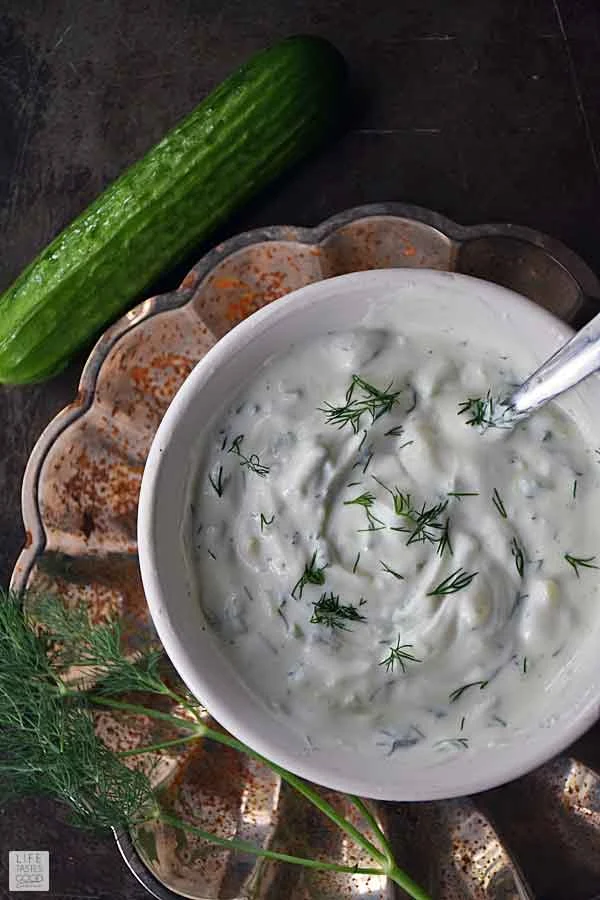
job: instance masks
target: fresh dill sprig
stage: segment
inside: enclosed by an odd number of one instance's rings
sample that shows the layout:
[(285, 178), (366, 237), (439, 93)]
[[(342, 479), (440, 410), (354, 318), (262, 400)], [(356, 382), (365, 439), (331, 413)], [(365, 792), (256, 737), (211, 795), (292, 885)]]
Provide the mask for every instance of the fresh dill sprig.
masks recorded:
[(165, 658), (161, 647), (150, 645), (142, 656), (131, 659), (123, 654), (121, 628), (118, 620), (90, 627), (88, 611), (82, 606), (69, 610), (57, 597), (45, 596), (34, 599), (30, 605), (32, 614), (56, 640), (51, 655), (51, 664), (58, 670), (64, 670), (72, 666), (102, 670), (102, 676), (96, 676), (95, 693), (114, 693), (129, 691), (139, 691), (155, 693), (165, 693), (161, 680), (160, 661)]
[(449, 694), (449, 699), (451, 703), (455, 702), (468, 690), (473, 687), (479, 687), (480, 690), (482, 690), (489, 684), (488, 680), (482, 680), (468, 683), (456, 689)]
[(494, 417), (495, 406), (496, 402), (493, 398), (489, 389), (485, 397), (479, 397), (469, 398), (465, 401), (459, 404), (458, 415), (470, 415), (465, 424), (472, 426), (496, 427), (497, 421)]
[(339, 595), (335, 595), (331, 591), (328, 595), (325, 591), (320, 597), (318, 601), (313, 603), (314, 612), (310, 620), (311, 624), (322, 624), (328, 627), (335, 628), (342, 630), (349, 630), (347, 623), (349, 621), (357, 622), (366, 621), (366, 617), (360, 614), (357, 607), (353, 605), (341, 605)]
[(345, 501), (343, 505), (355, 505), (362, 506), (364, 509), (368, 524), (368, 528), (362, 530), (372, 531), (384, 529), (385, 527), (384, 523), (371, 512), (371, 508), (375, 502), (376, 499), (373, 493), (368, 491), (351, 500)]
[(239, 457), (241, 466), (246, 467), (251, 471), (261, 477), (265, 477), (270, 472), (270, 467), (261, 463), (257, 454), (253, 453), (247, 456), (241, 451), (241, 445), (244, 439), (244, 435), (240, 433), (233, 441), (227, 453), (233, 453)]
[(389, 567), (383, 560), (379, 560), (382, 567), (384, 571), (392, 575), (399, 580), (403, 580), (404, 576)]
[(502, 518), (507, 519), (507, 512), (502, 499), (497, 489), (495, 487), (492, 496), (492, 501), (497, 510)]
[(401, 436), (404, 429), (402, 425), (398, 425), (388, 431), (384, 432), (384, 436)]
[(573, 568), (578, 578), (580, 577), (579, 571), (579, 567), (596, 569), (600, 568), (595, 562), (596, 556), (591, 556), (586, 558), (576, 557), (568, 553), (564, 554), (564, 558), (569, 565)]
[(511, 550), (519, 576), (523, 578), (524, 570), (524, 555), (523, 550), (516, 537), (513, 537), (511, 544)]
[[(161, 648), (142, 650), (131, 660), (122, 649), (118, 624), (91, 625), (86, 609), (66, 610), (59, 599), (28, 596), (26, 611), (20, 597), (0, 591), (0, 802), (25, 796), (49, 796), (69, 807), (75, 825), (88, 828), (131, 829), (139, 838), (158, 823), (189, 833), (222, 848), (323, 871), (390, 878), (416, 900), (432, 900), (396, 862), (388, 840), (360, 798), (351, 798), (370, 830), (364, 834), (311, 785), (264, 758), (227, 733), (208, 726), (202, 706), (184, 690), (174, 690), (172, 672), (162, 676), (158, 662), (167, 663)], [(148, 753), (161, 753), (176, 745), (208, 740), (266, 764), (296, 792), (322, 813), (372, 860), (371, 865), (338, 863), (286, 854), (202, 829), (172, 815), (141, 768)], [(99, 707), (127, 715), (145, 717), (159, 729), (159, 739), (116, 753), (109, 750), (95, 733), (93, 716)], [(148, 704), (148, 692), (168, 698), (172, 712)], [(90, 675), (81, 683), (73, 674), (83, 668)], [(128, 766), (122, 761), (126, 756), (132, 761)], [(185, 717), (175, 710), (185, 708)]]
[(427, 596), (442, 596), (460, 591), (469, 585), (479, 572), (469, 573), (465, 572), (462, 568), (456, 570), (429, 592), (427, 592)]
[(398, 636), (396, 645), (389, 647), (389, 655), (378, 664), (386, 666), (386, 672), (393, 672), (397, 663), (404, 674), (406, 671), (406, 662), (423, 662), (407, 650), (412, 649), (414, 645), (410, 644), (400, 644), (401, 637)]
[[(60, 601), (45, 600), (44, 611), (58, 630), (49, 635), (46, 629), (36, 634), (36, 620), (23, 611), (20, 599), (13, 595), (1, 595), (0, 600), (0, 785), (0, 795), (3, 802), (13, 797), (45, 795), (69, 804), (75, 824), (85, 827), (100, 828), (126, 826), (153, 802), (150, 784), (141, 772), (129, 769), (96, 737), (91, 713), (79, 700), (79, 691), (68, 683), (65, 670), (72, 661), (87, 666), (107, 663), (105, 681), (111, 673), (121, 675), (121, 658), (117, 645), (118, 629), (103, 626), (91, 640), (80, 628), (81, 616), (79, 612), (72, 619), (62, 614)], [(145, 685), (144, 663), (135, 668), (131, 663), (124, 675), (135, 691), (141, 680)], [(58, 647), (55, 640), (65, 638), (79, 640), (78, 646)], [(148, 667), (154, 671), (157, 659), (154, 653)]]
[(309, 584), (322, 586), (325, 582), (325, 571), (327, 564), (321, 567), (316, 566), (317, 551), (314, 552), (309, 563), (305, 565), (304, 571), (291, 592), (292, 597), (296, 597), (296, 591), (299, 591), (299, 598), (301, 598), (305, 586)]
[(359, 432), (362, 415), (370, 415), (372, 423), (391, 410), (400, 395), (401, 391), (390, 392), (393, 382), (386, 388), (382, 390), (367, 382), (359, 376), (354, 374), (350, 385), (346, 392), (344, 406), (339, 406), (326, 402), (324, 407), (319, 407), (319, 411), (326, 413), (326, 423), (342, 428), (349, 424), (355, 433)]
[(216, 480), (210, 472), (208, 478), (211, 485), (219, 498), (222, 497), (224, 489), (223, 474), (223, 467), (224, 466), (220, 465), (217, 473)]
[(262, 512), (260, 515), (260, 522), (261, 532), (263, 532), (265, 526), (267, 527), (271, 525), (274, 521), (275, 516), (273, 514), (270, 519), (266, 518)]

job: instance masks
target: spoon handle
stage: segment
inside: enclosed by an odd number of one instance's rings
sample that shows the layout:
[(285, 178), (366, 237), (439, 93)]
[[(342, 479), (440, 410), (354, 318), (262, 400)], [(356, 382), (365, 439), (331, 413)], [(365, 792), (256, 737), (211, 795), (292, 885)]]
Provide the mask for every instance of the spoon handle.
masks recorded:
[(600, 368), (600, 315), (599, 313), (565, 344), (516, 390), (509, 400), (508, 405), (519, 415), (529, 414), (547, 402), (573, 387)]

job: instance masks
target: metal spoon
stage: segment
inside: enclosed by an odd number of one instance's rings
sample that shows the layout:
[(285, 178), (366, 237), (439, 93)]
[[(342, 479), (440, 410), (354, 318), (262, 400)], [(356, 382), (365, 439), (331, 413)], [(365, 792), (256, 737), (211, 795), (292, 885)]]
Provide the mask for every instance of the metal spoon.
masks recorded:
[(504, 402), (507, 408), (507, 418), (512, 424), (530, 415), (546, 403), (578, 384), (583, 380), (600, 369), (600, 314), (598, 314), (547, 360)]

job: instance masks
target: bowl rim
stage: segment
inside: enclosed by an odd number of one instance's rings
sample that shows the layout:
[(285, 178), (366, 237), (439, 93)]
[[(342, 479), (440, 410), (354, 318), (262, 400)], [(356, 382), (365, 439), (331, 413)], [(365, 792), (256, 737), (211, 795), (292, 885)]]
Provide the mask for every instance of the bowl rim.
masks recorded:
[(390, 279), (400, 284), (409, 281), (454, 282), (483, 287), (486, 292), (511, 301), (514, 309), (526, 309), (564, 342), (574, 333), (572, 328), (542, 307), (514, 291), (485, 280), (444, 270), (396, 268), (353, 272), (314, 282), (289, 293), (252, 314), (220, 338), (189, 374), (173, 398), (154, 437), (143, 474), (138, 507), (138, 547), (141, 576), (150, 615), (157, 633), (175, 668), (190, 691), (204, 703), (211, 714), (224, 727), (254, 751), (297, 775), (336, 790), (383, 800), (429, 800), (446, 799), (490, 789), (529, 772), (562, 751), (585, 732), (600, 716), (600, 696), (592, 695), (572, 717), (563, 716), (557, 727), (545, 729), (546, 738), (541, 747), (521, 746), (519, 754), (506, 754), (500, 763), (485, 771), (458, 764), (462, 778), (441, 788), (437, 784), (428, 789), (421, 784), (402, 783), (402, 791), (395, 790), (396, 785), (383, 785), (375, 779), (362, 776), (348, 777), (333, 766), (326, 770), (300, 751), (295, 757), (276, 747), (248, 722), (240, 722), (240, 717), (206, 685), (201, 668), (185, 649), (169, 615), (170, 601), (162, 589), (158, 559), (153, 537), (153, 512), (158, 502), (157, 476), (163, 452), (167, 450), (190, 397), (198, 391), (211, 372), (227, 362), (236, 348), (265, 333), (272, 324), (286, 317), (292, 309), (297, 309), (298, 297), (308, 304), (321, 302), (320, 295), (335, 283), (363, 281), (365, 288), (375, 286), (380, 279)]

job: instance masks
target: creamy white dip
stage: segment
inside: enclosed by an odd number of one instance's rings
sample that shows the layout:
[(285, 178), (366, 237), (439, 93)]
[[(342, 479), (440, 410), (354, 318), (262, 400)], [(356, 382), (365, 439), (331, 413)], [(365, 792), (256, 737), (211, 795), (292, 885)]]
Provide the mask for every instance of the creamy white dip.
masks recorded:
[(504, 396), (514, 377), (509, 359), (479, 356), (471, 346), (449, 338), (406, 337), (391, 330), (360, 330), (313, 339), (266, 363), (241, 392), (226, 415), (218, 417), (201, 448), (185, 526), (190, 570), (208, 622), (241, 677), (266, 704), (294, 723), (310, 745), (380, 746), (382, 753), (411, 752), (423, 747), (458, 750), (501, 740), (502, 729), (526, 727), (537, 705), (583, 640), (598, 601), (598, 462), (573, 420), (553, 405), (512, 430), (467, 425), (475, 405), (458, 414), (468, 398)]

